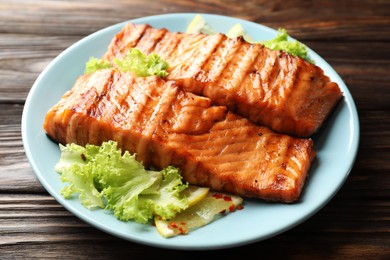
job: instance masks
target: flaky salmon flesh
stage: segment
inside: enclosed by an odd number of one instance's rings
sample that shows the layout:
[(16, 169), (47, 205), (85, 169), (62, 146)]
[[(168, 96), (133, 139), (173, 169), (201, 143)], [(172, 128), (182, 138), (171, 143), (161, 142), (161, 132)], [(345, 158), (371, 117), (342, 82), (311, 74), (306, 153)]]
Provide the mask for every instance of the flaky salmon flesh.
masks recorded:
[(137, 48), (146, 53), (155, 53), (168, 62), (170, 66), (168, 79), (177, 81), (180, 86), (186, 91), (210, 98), (213, 104), (226, 106), (231, 110), (258, 124), (268, 127), (277, 132), (292, 135), (298, 137), (309, 137), (318, 131), (342, 97), (342, 93), (337, 83), (330, 81), (321, 68), (302, 59), (281, 51), (275, 51), (267, 48), (260, 44), (251, 44), (244, 41), (242, 37), (230, 38), (220, 33), (214, 35), (196, 34), (187, 34), (154, 28), (146, 24), (127, 23), (122, 29), (112, 40), (107, 51), (102, 58), (110, 61), (125, 56), (130, 48)]
[(209, 98), (199, 96), (182, 90), (175, 81), (167, 81), (154, 76), (142, 78), (113, 69), (105, 69), (81, 76), (77, 80), (72, 89), (65, 93), (58, 103), (49, 110), (44, 121), (44, 130), (51, 139), (62, 144), (75, 143), (82, 145), (91, 144), (100, 145), (103, 141), (112, 140), (117, 141), (120, 148), (136, 154), (136, 158), (147, 167), (152, 166), (159, 169), (172, 165), (180, 169), (184, 180), (193, 185), (206, 186), (216, 191), (233, 193), (245, 197), (290, 203), (299, 199), (315, 153), (311, 139), (303, 139), (275, 133), (266, 127), (260, 126), (230, 111), (224, 106), (213, 106)]

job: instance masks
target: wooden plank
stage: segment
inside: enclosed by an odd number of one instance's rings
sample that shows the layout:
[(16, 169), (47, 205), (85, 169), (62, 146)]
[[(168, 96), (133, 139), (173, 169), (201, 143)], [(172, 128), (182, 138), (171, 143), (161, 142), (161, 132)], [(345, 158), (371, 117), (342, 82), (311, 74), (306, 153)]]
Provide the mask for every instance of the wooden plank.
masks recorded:
[[(24, 256), (42, 255), (35, 249), (39, 247), (45, 252), (49, 252), (71, 257), (75, 249), (80, 249), (76, 256), (90, 256), (96, 254), (106, 257), (113, 256), (122, 256), (130, 254), (129, 248), (133, 249), (132, 254), (137, 254), (145, 250), (143, 246), (113, 237), (96, 229), (80, 220), (67, 211), (51, 197), (42, 195), (6, 195), (0, 194), (0, 230), (3, 235), (0, 244), (3, 253), (11, 254), (18, 252)], [(319, 254), (326, 257), (357, 256), (364, 252), (369, 254), (375, 250), (376, 256), (386, 256), (388, 250), (386, 243), (390, 239), (386, 236), (387, 230), (387, 212), (384, 208), (389, 206), (388, 200), (382, 204), (360, 203), (356, 201), (353, 205), (355, 210), (351, 210), (351, 199), (333, 201), (329, 205), (303, 224), (283, 234), (268, 240), (243, 247), (242, 250), (249, 251), (256, 251), (261, 250), (262, 254), (274, 252), (273, 256), (281, 256), (287, 253), (297, 257), (314, 257)], [(336, 245), (331, 252), (323, 251), (324, 247), (330, 247)], [(158, 249), (153, 249), (149, 255), (155, 254)], [(239, 252), (230, 248), (231, 253)], [(342, 191), (337, 197), (343, 197)], [(170, 251), (162, 250), (162, 254)], [(115, 248), (122, 248), (122, 250), (115, 250)], [(24, 222), (18, 223), (22, 218)], [(279, 250), (275, 251), (276, 246)], [(253, 223), (258, 225), (262, 223)]]
[(29, 33), (49, 35), (86, 35), (112, 24), (140, 17), (166, 13), (191, 12), (220, 14), (237, 17), (257, 22), (274, 28), (285, 27), (300, 38), (321, 40), (327, 39), (362, 40), (390, 40), (390, 34), (383, 33), (382, 29), (389, 30), (390, 26), (388, 22), (388, 12), (390, 5), (388, 1), (318, 1), (314, 2), (302, 1), (287, 1), (282, 0), (270, 1), (265, 0), (245, 2), (237, 5), (232, 4), (226, 9), (226, 1), (216, 0), (210, 2), (184, 1), (169, 0), (161, 1), (156, 1), (152, 4), (146, 4), (141, 0), (108, 2), (104, 1), (48, 1), (21, 0), (17, 1), (0, 2), (0, 10), (8, 10), (0, 14), (0, 23), (6, 25), (1, 27), (0, 32), (7, 33)]
[(39, 75), (53, 59), (65, 49), (79, 39), (79, 37), (38, 36), (19, 34), (7, 34), (0, 36), (0, 76), (2, 84), (0, 84), (0, 102), (6, 102), (23, 103), (26, 98), (31, 87)]
[[(83, 1), (18, 0), (12, 1), (0, 0), (0, 259), (56, 258), (87, 259), (95, 258), (100, 259), (164, 256), (185, 258), (216, 257), (227, 254), (232, 257), (242, 257), (243, 252), (264, 256), (271, 255), (275, 258), (304, 259), (360, 259), (364, 258), (387, 259), (389, 255), (390, 231), (389, 219), (390, 205), (389, 201), (390, 141), (390, 56), (388, 45), (390, 38), (390, 2), (383, 0), (375, 1), (333, 0), (327, 1), (267, 0), (236, 2), (219, 0), (195, 1), (158, 0), (150, 4), (140, 0), (122, 1), (87, 0)], [(294, 37), (302, 41), (326, 60), (339, 74), (345, 82), (355, 100), (358, 109), (361, 131), (359, 150), (356, 162), (345, 183), (336, 195), (324, 208), (300, 225), (278, 236), (259, 242), (236, 248), (208, 252), (171, 250), (149, 247), (114, 237), (95, 228), (75, 217), (49, 195), (37, 179), (26, 158), (22, 142), (20, 122), (26, 97), (37, 77), (56, 56), (73, 43), (98, 30), (122, 21), (145, 16), (189, 11), (203, 13), (214, 13), (242, 18), (260, 23), (275, 29), (283, 26)], [(265, 223), (253, 223), (260, 226)]]

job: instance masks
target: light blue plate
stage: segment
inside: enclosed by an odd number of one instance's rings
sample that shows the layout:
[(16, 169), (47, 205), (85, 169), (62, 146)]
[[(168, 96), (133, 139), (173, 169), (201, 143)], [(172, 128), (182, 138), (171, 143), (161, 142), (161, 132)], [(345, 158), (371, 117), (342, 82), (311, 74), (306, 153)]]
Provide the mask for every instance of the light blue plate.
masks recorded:
[[(277, 235), (303, 222), (323, 207), (338, 191), (346, 179), (353, 165), (357, 152), (359, 140), (359, 122), (355, 104), (349, 91), (339, 75), (321, 57), (310, 49), (309, 55), (333, 81), (337, 82), (344, 94), (344, 98), (325, 127), (315, 138), (315, 147), (318, 153), (316, 162), (312, 168), (300, 202), (290, 205), (252, 200), (245, 200), (245, 208), (224, 217), (187, 235), (168, 239), (161, 237), (153, 226), (119, 221), (109, 213), (102, 210), (91, 211), (86, 209), (76, 200), (65, 200), (59, 192), (63, 186), (58, 175), (53, 168), (60, 156), (58, 146), (47, 138), (42, 127), (46, 113), (50, 107), (57, 103), (63, 94), (72, 87), (77, 77), (83, 73), (85, 63), (91, 56), (100, 57), (106, 50), (112, 38), (122, 27), (125, 23), (120, 23), (99, 31), (83, 39), (71, 46), (53, 60), (37, 79), (27, 98), (22, 117), (22, 134), (25, 151), (29, 161), (40, 182), (53, 197), (68, 210), (84, 221), (99, 229), (115, 236), (142, 244), (156, 247), (187, 250), (206, 250), (233, 247), (260, 241)], [(270, 39), (276, 35), (277, 31), (258, 24), (234, 18), (207, 14), (201, 14), (213, 28), (223, 33), (239, 22), (255, 40)], [(157, 28), (165, 27), (173, 31), (183, 31), (196, 14), (171, 14), (154, 16), (131, 20), (135, 23), (148, 23)]]

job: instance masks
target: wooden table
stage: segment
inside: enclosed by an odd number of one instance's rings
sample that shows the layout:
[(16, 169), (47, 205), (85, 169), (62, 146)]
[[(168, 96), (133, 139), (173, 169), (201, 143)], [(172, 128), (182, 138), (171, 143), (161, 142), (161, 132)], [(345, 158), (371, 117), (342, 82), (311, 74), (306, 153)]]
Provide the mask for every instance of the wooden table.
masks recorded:
[[(390, 52), (390, 1), (342, 1), (338, 0), (316, 1), (237, 1), (233, 0), (189, 1), (166, 0), (162, 1), (106, 1), (102, 0), (74, 1), (24, 0), (10, 1), (0, 0), (0, 259), (46, 258), (101, 259), (120, 257), (172, 257), (177, 256), (198, 258), (203, 256), (220, 257), (228, 254), (235, 257), (246, 255), (281, 257), (292, 259), (358, 259), (383, 259), (390, 256)], [(292, 36), (301, 40), (330, 63), (346, 83), (357, 105), (361, 130), (360, 146), (356, 162), (347, 180), (339, 192), (327, 205), (311, 218), (293, 229), (272, 238), (252, 244), (223, 250), (190, 252), (149, 247), (117, 238), (100, 231), (72, 215), (49, 195), (37, 179), (25, 156), (21, 135), (21, 116), (27, 95), (36, 78), (53, 59), (71, 44), (100, 29), (125, 20), (152, 15), (179, 12), (213, 13), (243, 18), (274, 28), (285, 27)]]

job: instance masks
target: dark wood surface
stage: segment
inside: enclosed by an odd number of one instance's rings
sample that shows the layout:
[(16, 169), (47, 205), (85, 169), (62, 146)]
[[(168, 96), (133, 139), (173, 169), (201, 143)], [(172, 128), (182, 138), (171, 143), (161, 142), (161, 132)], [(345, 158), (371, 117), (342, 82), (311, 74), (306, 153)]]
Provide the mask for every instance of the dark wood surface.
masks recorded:
[[(371, 1), (334, 0), (318, 1), (268, 1), (240, 1), (236, 0), (192, 1), (167, 0), (163, 1), (110, 1), (86, 0), (82, 1), (0, 0), (0, 259), (48, 258), (97, 259), (144, 257), (174, 257), (199, 258), (204, 256), (221, 257), (228, 255), (238, 258), (244, 255), (266, 256), (293, 259), (389, 259), (390, 255), (390, 50), (390, 1), (383, 0)], [(123, 240), (100, 231), (75, 217), (53, 199), (38, 181), (24, 153), (21, 135), (21, 117), (25, 100), (33, 83), (49, 62), (73, 43), (87, 35), (113, 24), (135, 18), (152, 15), (178, 12), (215, 13), (247, 19), (274, 28), (284, 27), (294, 37), (305, 43), (331, 64), (347, 85), (356, 103), (360, 120), (361, 133), (359, 150), (356, 162), (345, 183), (335, 197), (315, 215), (300, 225), (284, 233), (260, 242), (234, 248), (211, 251), (183, 251), (154, 248)]]

